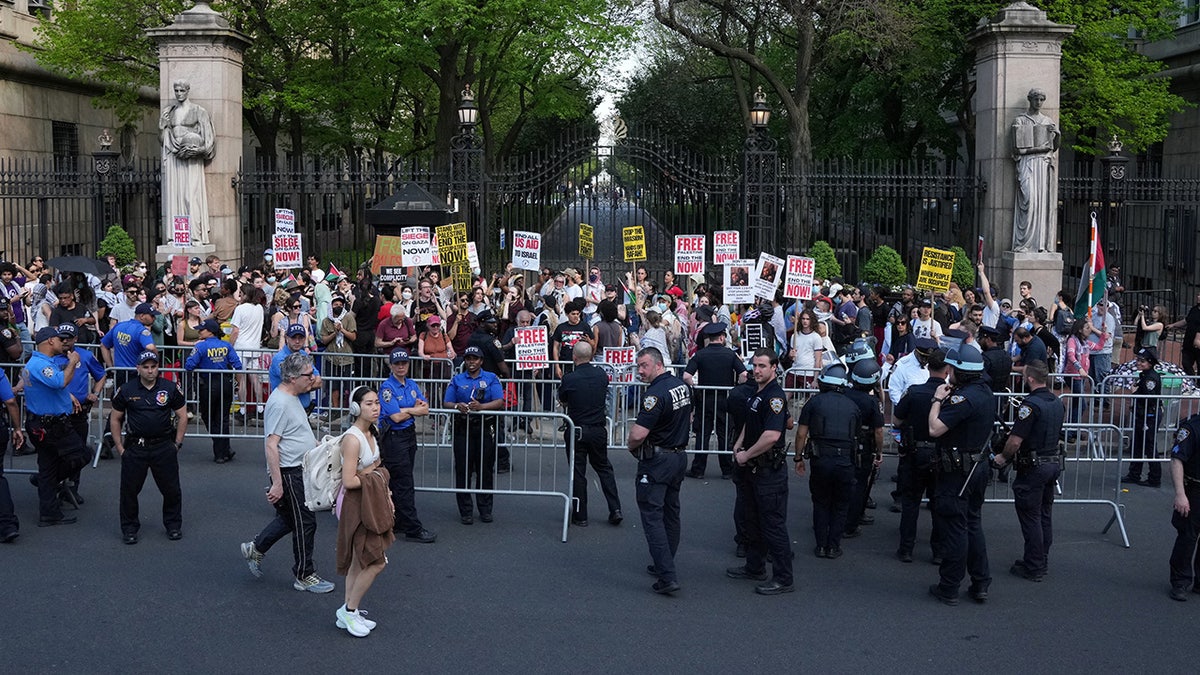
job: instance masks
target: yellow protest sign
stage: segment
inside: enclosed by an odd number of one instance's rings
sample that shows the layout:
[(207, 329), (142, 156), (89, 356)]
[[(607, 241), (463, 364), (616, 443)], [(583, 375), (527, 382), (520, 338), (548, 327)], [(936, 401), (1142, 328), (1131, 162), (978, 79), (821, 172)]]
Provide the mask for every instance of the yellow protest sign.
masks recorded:
[(461, 265), (455, 265), (451, 267), (451, 273), (454, 290), (457, 292), (469, 293), (472, 289), (473, 281), (472, 270), (466, 263)]
[(594, 250), (593, 227), (585, 223), (579, 223), (579, 255), (586, 260), (591, 260), (594, 256)]
[(436, 231), (440, 260), (440, 264), (446, 266), (467, 265), (469, 261), (467, 242), (467, 230), (465, 222), (436, 227)]
[(623, 237), (624, 257), (625, 262), (645, 261), (647, 259), (644, 229), (641, 225), (622, 228), (622, 233)]
[(920, 289), (944, 292), (948, 290), (952, 275), (955, 258), (955, 252), (943, 250), (930, 247), (924, 247), (922, 254), (916, 287)]

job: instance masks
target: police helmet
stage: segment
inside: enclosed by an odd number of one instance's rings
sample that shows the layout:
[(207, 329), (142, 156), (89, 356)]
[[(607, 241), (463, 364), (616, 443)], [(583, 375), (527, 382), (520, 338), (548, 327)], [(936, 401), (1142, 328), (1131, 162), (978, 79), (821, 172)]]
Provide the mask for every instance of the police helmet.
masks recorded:
[(872, 360), (876, 357), (872, 348), (874, 340), (870, 340), (862, 338), (858, 338), (853, 341), (851, 345), (847, 348), (844, 358), (845, 363), (849, 366), (853, 366), (856, 363), (863, 360)]
[(825, 366), (817, 377), (818, 384), (834, 387), (842, 387), (847, 386), (847, 369), (845, 365), (839, 362), (835, 362)]
[(851, 381), (855, 384), (873, 386), (879, 382), (881, 369), (877, 361), (872, 358), (871, 359), (861, 360), (854, 363), (851, 369)]
[(948, 365), (957, 370), (968, 372), (981, 372), (985, 369), (981, 353), (974, 345), (967, 343), (963, 343), (956, 348), (949, 351), (946, 356), (945, 360)]

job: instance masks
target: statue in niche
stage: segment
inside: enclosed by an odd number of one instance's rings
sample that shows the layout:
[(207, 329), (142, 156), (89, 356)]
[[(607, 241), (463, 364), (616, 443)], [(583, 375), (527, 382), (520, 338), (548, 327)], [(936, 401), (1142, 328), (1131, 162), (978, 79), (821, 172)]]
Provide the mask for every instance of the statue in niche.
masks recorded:
[(1056, 153), (1060, 146), (1061, 134), (1054, 121), (1040, 112), (1047, 96), (1041, 89), (1033, 88), (1027, 94), (1029, 109), (1017, 117), (1012, 125), (1014, 158), (1016, 166), (1017, 193), (1014, 208), (1012, 251), (1050, 251), (1050, 241), (1057, 214), (1057, 198)]
[(209, 244), (211, 236), (209, 223), (205, 176), (205, 165), (214, 157), (215, 143), (214, 128), (208, 111), (189, 100), (190, 84), (184, 80), (177, 80), (172, 84), (176, 102), (166, 107), (159, 120), (163, 148), (162, 161), (164, 218), (166, 230), (165, 239), (171, 241), (171, 218), (180, 215), (188, 215), (194, 243)]

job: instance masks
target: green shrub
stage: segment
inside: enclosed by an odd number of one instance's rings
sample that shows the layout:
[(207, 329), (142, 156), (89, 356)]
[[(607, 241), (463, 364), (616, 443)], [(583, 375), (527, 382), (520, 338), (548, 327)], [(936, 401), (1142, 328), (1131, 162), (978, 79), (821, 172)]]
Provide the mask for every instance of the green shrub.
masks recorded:
[(870, 283), (893, 287), (907, 283), (907, 270), (898, 252), (889, 246), (883, 245), (876, 249), (864, 266), (862, 272), (862, 280)]
[(115, 256), (119, 267), (127, 266), (132, 264), (138, 260), (136, 247), (134, 241), (120, 225), (112, 225), (108, 229), (105, 237), (100, 244), (98, 250), (98, 257), (103, 257), (109, 255)]
[(952, 281), (956, 283), (960, 289), (975, 288), (975, 283), (976, 271), (970, 258), (964, 249), (959, 246), (955, 246), (950, 249), (955, 255), (955, 259), (952, 274)]
[(831, 246), (823, 240), (818, 240), (810, 248), (808, 254), (815, 262), (815, 267), (814, 276), (821, 279), (829, 279), (833, 277), (842, 275), (842, 269)]

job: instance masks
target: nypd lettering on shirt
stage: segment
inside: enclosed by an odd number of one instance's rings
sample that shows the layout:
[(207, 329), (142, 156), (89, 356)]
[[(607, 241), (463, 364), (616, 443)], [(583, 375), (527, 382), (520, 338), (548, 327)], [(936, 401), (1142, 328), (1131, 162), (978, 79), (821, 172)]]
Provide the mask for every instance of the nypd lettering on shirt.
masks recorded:
[(671, 398), (672, 410), (678, 410), (691, 404), (691, 396), (689, 387), (686, 385), (681, 385), (671, 389), (669, 393)]

